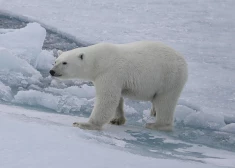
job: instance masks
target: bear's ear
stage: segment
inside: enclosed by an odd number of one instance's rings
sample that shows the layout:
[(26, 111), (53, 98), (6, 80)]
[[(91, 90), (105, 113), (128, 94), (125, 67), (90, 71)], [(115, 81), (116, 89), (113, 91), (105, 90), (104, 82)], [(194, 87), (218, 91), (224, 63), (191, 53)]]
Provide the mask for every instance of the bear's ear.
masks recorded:
[(63, 52), (60, 50), (57, 51), (58, 56), (60, 56)]
[(78, 58), (79, 56), (79, 59), (83, 60), (84, 58), (84, 53), (80, 53), (82, 54), (79, 54)]

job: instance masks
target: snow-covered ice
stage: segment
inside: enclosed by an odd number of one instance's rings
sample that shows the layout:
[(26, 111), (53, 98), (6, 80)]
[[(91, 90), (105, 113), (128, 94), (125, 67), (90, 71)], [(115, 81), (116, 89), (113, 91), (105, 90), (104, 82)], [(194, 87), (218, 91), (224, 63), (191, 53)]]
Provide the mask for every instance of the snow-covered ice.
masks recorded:
[[(95, 135), (91, 132), (86, 131), (75, 128), (70, 125), (70, 122), (73, 121), (74, 117), (45, 113), (18, 107), (4, 105), (0, 105), (0, 130), (1, 134), (0, 139), (0, 159), (1, 167), (7, 168), (18, 167), (30, 167), (39, 168), (43, 167), (48, 168), (54, 167), (58, 168), (71, 167), (107, 168), (111, 166), (115, 168), (122, 167), (146, 167), (153, 168), (157, 166), (168, 168), (172, 168), (172, 165), (179, 167), (202, 168), (215, 168), (220, 167), (214, 165), (211, 160), (212, 165), (172, 159), (158, 159), (151, 157), (145, 157), (120, 150), (125, 147), (120, 144), (126, 144), (121, 140), (116, 139), (115, 136), (119, 137), (119, 139), (129, 137), (122, 136), (123, 130), (119, 128), (111, 128), (116, 130), (110, 130), (114, 134), (103, 135), (102, 142), (109, 142), (106, 145), (99, 142), (100, 135)], [(226, 161), (228, 166), (235, 162), (230, 157), (226, 159), (222, 158), (219, 165), (221, 165)], [(227, 157), (231, 153), (225, 152), (223, 156)], [(111, 146), (111, 143), (115, 143), (117, 147)], [(217, 154), (219, 158), (221, 155)]]
[[(209, 0), (187, 1), (183, 0), (175, 1), (171, 0), (161, 1), (146, 0), (142, 1), (138, 0), (102, 1), (80, 1), (44, 0), (26, 1), (4, 0), (0, 2), (0, 13), (17, 16), (22, 19), (37, 21), (42, 25), (34, 22), (21, 29), (0, 29), (0, 151), (0, 163), (4, 168), (17, 167), (54, 167), (77, 166), (81, 163), (87, 167), (145, 167), (171, 167), (175, 165), (179, 167), (235, 167), (235, 82), (234, 31), (235, 23), (233, 6), (235, 5), (235, 1), (217, 1)], [(153, 120), (150, 116), (150, 103), (125, 100), (125, 107), (127, 122), (124, 126), (116, 126), (106, 125), (104, 131), (84, 131), (70, 126), (75, 120), (86, 120), (90, 114), (94, 104), (95, 89), (87, 82), (77, 80), (61, 81), (51, 78), (48, 73), (54, 62), (53, 51), (42, 50), (43, 41), (45, 40), (46, 32), (43, 26), (78, 40), (94, 43), (102, 41), (120, 43), (146, 39), (160, 40), (172, 46), (185, 55), (189, 66), (189, 79), (176, 108), (175, 119), (175, 129), (173, 133), (159, 132), (145, 129), (144, 124)], [(93, 163), (90, 158), (98, 158)]]

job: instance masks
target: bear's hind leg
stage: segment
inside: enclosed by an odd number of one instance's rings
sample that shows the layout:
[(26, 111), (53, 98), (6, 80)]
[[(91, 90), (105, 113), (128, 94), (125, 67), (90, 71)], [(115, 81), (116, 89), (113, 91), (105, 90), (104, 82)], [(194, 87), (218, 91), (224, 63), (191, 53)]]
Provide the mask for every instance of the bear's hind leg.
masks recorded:
[(124, 101), (122, 97), (121, 96), (119, 103), (119, 104), (116, 110), (114, 118), (110, 121), (111, 124), (118, 125), (122, 125), (124, 124), (126, 120), (124, 116), (124, 112), (123, 107)]
[(174, 111), (180, 94), (181, 90), (172, 90), (165, 93), (159, 94), (159, 95), (155, 97), (152, 103), (153, 103), (153, 109), (155, 109), (156, 113), (156, 122), (154, 123), (148, 123), (146, 124), (146, 128), (159, 130), (166, 131), (172, 131), (173, 125)]

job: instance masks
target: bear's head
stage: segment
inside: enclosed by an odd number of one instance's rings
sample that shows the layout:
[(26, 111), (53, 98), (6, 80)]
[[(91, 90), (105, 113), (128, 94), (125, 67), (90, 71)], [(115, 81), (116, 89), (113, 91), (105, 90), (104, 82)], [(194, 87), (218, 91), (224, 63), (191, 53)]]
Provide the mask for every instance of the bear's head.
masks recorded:
[(89, 79), (89, 76), (87, 71), (88, 69), (86, 63), (85, 54), (82, 52), (78, 52), (78, 50), (72, 50), (64, 52), (63, 52), (59, 50), (57, 53), (58, 53), (58, 57), (55, 61), (55, 65), (54, 66), (50, 71), (51, 76), (56, 77), (62, 79), (77, 79), (75, 78), (84, 79)]

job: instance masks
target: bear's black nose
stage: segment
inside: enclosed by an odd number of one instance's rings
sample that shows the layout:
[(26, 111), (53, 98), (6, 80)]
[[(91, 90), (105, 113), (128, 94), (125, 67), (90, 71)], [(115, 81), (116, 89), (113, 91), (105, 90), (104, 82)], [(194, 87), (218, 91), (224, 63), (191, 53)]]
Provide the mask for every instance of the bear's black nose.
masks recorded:
[(55, 75), (55, 71), (54, 70), (50, 70), (49, 72), (53, 77)]

